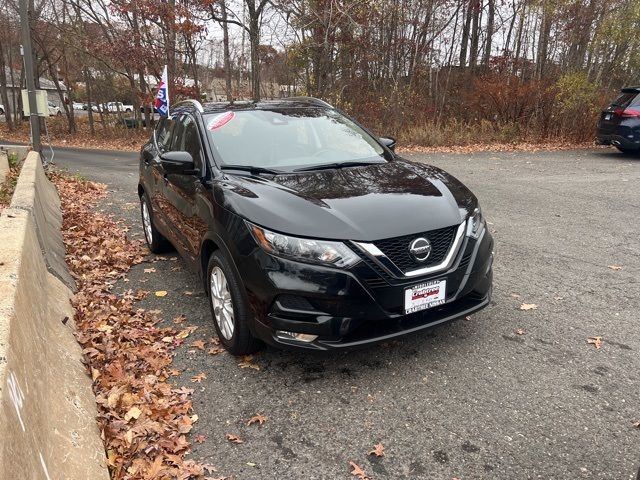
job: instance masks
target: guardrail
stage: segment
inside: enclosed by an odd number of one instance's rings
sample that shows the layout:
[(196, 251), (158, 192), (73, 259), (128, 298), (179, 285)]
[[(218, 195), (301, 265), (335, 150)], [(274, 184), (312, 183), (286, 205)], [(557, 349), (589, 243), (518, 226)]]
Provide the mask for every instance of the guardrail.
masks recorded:
[(53, 479), (104, 480), (109, 479), (104, 449), (96, 422), (97, 410), (90, 380), (81, 361), (81, 350), (73, 336), (73, 310), (70, 303), (73, 282), (64, 262), (64, 246), (62, 242), (60, 202), (55, 188), (46, 177), (38, 153), (30, 152), (23, 164), (11, 205), (0, 214), (0, 439), (0, 478), (23, 479)]

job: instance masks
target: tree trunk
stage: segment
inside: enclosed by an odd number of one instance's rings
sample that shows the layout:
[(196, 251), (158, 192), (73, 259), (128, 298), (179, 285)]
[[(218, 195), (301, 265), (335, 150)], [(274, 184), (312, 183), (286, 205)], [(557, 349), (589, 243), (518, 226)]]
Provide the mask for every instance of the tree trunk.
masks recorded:
[(6, 121), (7, 126), (10, 131), (14, 130), (13, 129), (13, 122), (11, 116), (11, 109), (9, 103), (7, 89), (6, 68), (6, 64), (4, 54), (5, 50), (2, 43), (2, 37), (0, 34), (0, 99), (4, 107), (4, 114)]
[(223, 58), (225, 73), (225, 84), (227, 101), (232, 102), (234, 101), (232, 90), (232, 76), (230, 55), (229, 36), (227, 17), (227, 9), (225, 0), (220, 0), (221, 15), (222, 19), (221, 25), (223, 30)]
[(92, 94), (90, 78), (87, 67), (85, 65), (83, 72), (86, 88), (87, 103), (87, 107), (89, 126), (91, 136), (95, 136), (95, 130), (93, 114), (92, 105)]
[[(169, 93), (175, 84), (175, 79), (177, 74), (176, 69), (176, 35), (173, 17), (170, 22), (166, 25), (167, 31), (167, 63), (168, 77), (167, 81), (169, 90)], [(172, 12), (175, 11), (176, 0), (168, 0), (169, 7)]]
[(494, 31), (495, 5), (495, 0), (488, 0), (488, 15), (486, 31), (486, 37), (484, 54), (483, 59), (483, 65), (488, 66), (490, 62), (491, 53), (492, 47), (492, 42)]
[(464, 13), (465, 19), (463, 26), (462, 35), (460, 55), (460, 66), (465, 67), (467, 63), (467, 53), (471, 23), (472, 13), (474, 2), (476, 0), (469, 0), (466, 9)]
[(542, 78), (546, 64), (548, 53), (548, 44), (552, 22), (550, 17), (552, 13), (551, 11), (552, 7), (549, 3), (549, 0), (544, 0), (542, 7), (543, 10), (542, 15), (542, 24), (540, 28), (540, 35), (538, 45), (538, 52), (536, 66), (536, 75), (538, 79)]
[(469, 64), (472, 68), (477, 65), (479, 44), (480, 24), (481, 0), (475, 0), (473, 6), (473, 13), (472, 24), (471, 41), (469, 57)]
[(251, 81), (252, 99), (257, 102), (261, 100), (260, 81), (260, 67), (259, 56), (260, 34), (259, 22), (260, 18), (260, 11), (256, 9), (256, 4), (255, 0), (246, 0), (249, 17), (249, 35), (250, 51), (251, 73)]

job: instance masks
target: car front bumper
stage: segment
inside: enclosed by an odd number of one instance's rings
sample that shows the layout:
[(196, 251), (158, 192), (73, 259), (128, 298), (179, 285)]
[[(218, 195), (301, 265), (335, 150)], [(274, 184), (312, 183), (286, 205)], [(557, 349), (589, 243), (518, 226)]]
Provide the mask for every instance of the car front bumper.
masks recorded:
[[(249, 303), (254, 321), (251, 327), (252, 333), (267, 343), (281, 347), (301, 348), (321, 350), (354, 348), (391, 339), (467, 316), (487, 306), (490, 302), (492, 289), (493, 240), (486, 227), (477, 241), (466, 236), (450, 268), (427, 276), (395, 279), (365, 260), (348, 270), (338, 269), (298, 262), (270, 255), (262, 250), (251, 238), (246, 238), (240, 243), (244, 247), (236, 262), (247, 291)], [(447, 279), (445, 304), (410, 314), (404, 314), (405, 289), (428, 281)], [(318, 337), (309, 342), (299, 341), (285, 332), (301, 333)]]

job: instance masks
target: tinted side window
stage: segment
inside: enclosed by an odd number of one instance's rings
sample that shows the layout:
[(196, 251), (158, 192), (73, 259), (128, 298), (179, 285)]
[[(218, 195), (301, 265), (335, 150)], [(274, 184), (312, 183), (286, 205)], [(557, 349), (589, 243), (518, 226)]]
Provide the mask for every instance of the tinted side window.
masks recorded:
[(161, 153), (170, 150), (173, 134), (175, 126), (175, 121), (172, 119), (165, 118), (159, 122), (156, 132), (156, 142), (159, 149)]
[(195, 167), (202, 172), (202, 149), (197, 126), (192, 117), (186, 115), (181, 118), (180, 124), (179, 145), (174, 145), (174, 150), (185, 151), (189, 152), (193, 158)]
[(635, 107), (640, 106), (640, 94), (638, 94), (631, 102), (629, 105)]

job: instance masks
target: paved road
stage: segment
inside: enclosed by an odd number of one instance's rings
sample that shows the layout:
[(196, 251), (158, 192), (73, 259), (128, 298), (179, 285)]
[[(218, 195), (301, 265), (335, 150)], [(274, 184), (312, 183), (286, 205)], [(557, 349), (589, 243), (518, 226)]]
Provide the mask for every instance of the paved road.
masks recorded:
[[(447, 169), (472, 188), (480, 199), (496, 240), (495, 293), (493, 305), (470, 318), (398, 342), (351, 353), (315, 354), (283, 352), (268, 348), (255, 357), (261, 371), (237, 368), (238, 360), (227, 354), (212, 356), (184, 347), (174, 361), (184, 372), (177, 382), (196, 387), (193, 406), (199, 417), (194, 433), (207, 436), (203, 444), (194, 444), (193, 457), (216, 465), (220, 473), (242, 479), (348, 479), (348, 461), (359, 463), (374, 479), (635, 479), (640, 465), (640, 430), (632, 426), (640, 420), (640, 242), (638, 238), (638, 214), (640, 210), (640, 158), (630, 159), (608, 150), (574, 152), (413, 156)], [(155, 261), (156, 273), (144, 273), (145, 264), (135, 267), (122, 287), (170, 291), (166, 298), (151, 297), (141, 302), (144, 308), (160, 308), (166, 321), (185, 313), (188, 324), (201, 327), (188, 340), (215, 336), (201, 284), (178, 261)], [(102, 207), (131, 225), (131, 235), (141, 236), (138, 218), (135, 155), (64, 150), (57, 153), (58, 164), (110, 185), (112, 192)], [(379, 441), (385, 445), (386, 456), (378, 462), (366, 454)], [(265, 425), (247, 427), (244, 422), (258, 412), (269, 417)], [(600, 351), (585, 342), (588, 336), (603, 336), (604, 343)], [(247, 440), (241, 446), (226, 442), (225, 433), (237, 434)], [(208, 377), (200, 384), (190, 383), (188, 378), (203, 371)], [(537, 303), (537, 310), (520, 311), (521, 303)], [(608, 265), (621, 265), (623, 270), (611, 270)]]

